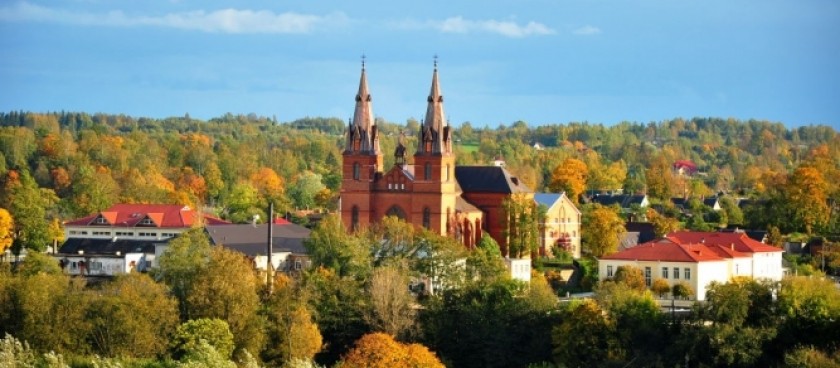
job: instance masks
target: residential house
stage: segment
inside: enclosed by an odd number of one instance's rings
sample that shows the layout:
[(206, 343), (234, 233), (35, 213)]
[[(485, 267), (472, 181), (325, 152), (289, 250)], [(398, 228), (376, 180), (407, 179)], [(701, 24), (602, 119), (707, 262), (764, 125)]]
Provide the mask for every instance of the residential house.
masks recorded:
[[(268, 224), (238, 224), (236, 225), (209, 225), (204, 228), (213, 245), (222, 247), (242, 253), (252, 261), (255, 268), (266, 271), (268, 263)], [(282, 219), (275, 219), (272, 224), (272, 256), (271, 262), (273, 270), (284, 272), (291, 275), (295, 275), (310, 266), (311, 262), (306, 249), (303, 244), (305, 240), (309, 238), (310, 230)]]
[(624, 213), (631, 213), (635, 207), (644, 208), (650, 205), (648, 198), (646, 194), (597, 194), (589, 198), (590, 202), (599, 204), (603, 206), (619, 206)]
[(698, 169), (696, 164), (689, 160), (676, 160), (672, 166), (674, 171), (677, 175), (684, 176), (690, 176), (698, 172)]
[(672, 286), (679, 282), (686, 282), (695, 292), (694, 299), (700, 301), (705, 300), (707, 287), (713, 282), (724, 283), (735, 277), (748, 277), (778, 281), (782, 279), (782, 250), (756, 241), (741, 233), (727, 233), (682, 231), (668, 234), (663, 238), (652, 241), (609, 255), (599, 258), (599, 279), (603, 280), (613, 277), (619, 266), (626, 265), (637, 267), (643, 271), (646, 283), (649, 287), (654, 279), (664, 279)]
[(580, 232), (581, 224), (581, 213), (572, 201), (565, 193), (534, 193), (534, 201), (540, 206), (544, 206), (545, 210), (544, 222), (540, 224), (540, 247), (539, 252), (541, 256), (551, 256), (553, 247), (560, 247), (566, 250), (575, 258), (579, 258), (581, 251), (581, 236)]
[(67, 273), (75, 275), (109, 276), (134, 270), (145, 271), (155, 266), (155, 259), (161, 253), (157, 249), (165, 248), (168, 241), (194, 226), (202, 224), (230, 224), (225, 221), (196, 211), (187, 206), (167, 204), (117, 204), (101, 212), (65, 223), (65, 241), (54, 256), (60, 262)]

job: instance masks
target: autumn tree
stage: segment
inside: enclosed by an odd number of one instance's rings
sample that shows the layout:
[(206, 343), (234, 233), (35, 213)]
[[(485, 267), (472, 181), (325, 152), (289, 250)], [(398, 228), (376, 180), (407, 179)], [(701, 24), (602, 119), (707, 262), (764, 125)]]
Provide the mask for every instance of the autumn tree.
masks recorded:
[(418, 344), (405, 345), (395, 340), (389, 335), (385, 333), (373, 333), (362, 336), (356, 343), (354, 348), (344, 356), (341, 366), (349, 368), (357, 367), (374, 368), (413, 367), (443, 368), (444, 366), (433, 353), (423, 346)]
[(504, 225), (503, 233), (507, 240), (507, 247), (503, 249), (505, 256), (513, 258), (521, 258), (531, 255), (535, 258), (539, 244), (539, 231), (538, 227), (540, 223), (544, 222), (544, 214), (536, 204), (531, 197), (514, 194), (509, 198), (505, 199), (502, 205), (503, 207)]
[(827, 203), (827, 197), (826, 193), (827, 185), (820, 171), (815, 168), (806, 166), (800, 166), (791, 174), (787, 183), (784, 189), (784, 196), (791, 216), (791, 220), (808, 234), (812, 234), (817, 229), (827, 223), (830, 210)]
[(667, 234), (679, 230), (681, 225), (678, 219), (666, 216), (666, 215), (657, 213), (656, 211), (651, 208), (647, 209), (647, 217), (649, 221), (653, 224), (655, 234), (657, 238), (663, 237)]
[(103, 356), (116, 357), (148, 358), (162, 355), (167, 349), (167, 340), (178, 324), (177, 301), (169, 295), (166, 286), (155, 282), (147, 274), (131, 273), (118, 276), (116, 279), (105, 284), (97, 295), (91, 298), (86, 317), (91, 326), (90, 340), (95, 351)]
[(227, 321), (233, 334), (237, 350), (255, 353), (260, 351), (263, 345), (262, 321), (258, 313), (260, 306), (259, 294), (260, 282), (249, 261), (240, 253), (221, 247), (214, 247), (210, 252), (207, 263), (196, 276), (186, 298), (189, 310), (188, 315), (198, 318), (218, 318)]
[(577, 159), (571, 158), (567, 158), (553, 170), (548, 188), (554, 192), (566, 192), (568, 197), (577, 203), (579, 196), (583, 193), (586, 188), (588, 173), (588, 169), (585, 163)]
[(370, 308), (365, 316), (367, 322), (374, 331), (384, 332), (393, 336), (405, 336), (414, 324), (415, 308), (415, 302), (408, 288), (409, 282), (407, 265), (394, 264), (375, 268), (367, 288), (370, 303)]
[(14, 225), (14, 221), (10, 213), (5, 208), (0, 208), (0, 253), (5, 252), (5, 250), (11, 247), (13, 240)]
[(267, 343), (262, 353), (263, 361), (276, 365), (280, 365), (284, 363), (288, 366), (291, 362), (311, 360), (322, 349), (323, 343), (322, 335), (313, 319), (305, 299), (309, 296), (299, 287), (299, 283), (291, 278), (281, 274), (275, 280), (274, 292), (266, 302), (265, 316), (267, 321), (266, 328)]
[(671, 287), (667, 280), (658, 278), (653, 281), (651, 287), (651, 291), (656, 294), (661, 298), (663, 294), (670, 293)]
[(828, 351), (836, 351), (840, 342), (840, 332), (837, 328), (837, 322), (840, 318), (840, 292), (830, 279), (798, 276), (785, 278), (781, 283), (778, 293), (778, 303), (777, 307), (782, 317), (779, 329), (778, 346), (809, 345)]
[(598, 257), (615, 252), (619, 244), (621, 234), (625, 232), (624, 224), (616, 209), (596, 204), (584, 211), (582, 234), (582, 241), (586, 250), (592, 255)]
[(694, 296), (694, 291), (691, 286), (686, 283), (681, 281), (673, 285), (671, 291), (672, 295), (676, 298), (689, 298)]
[(170, 287), (173, 295), (177, 298), (181, 319), (185, 321), (199, 317), (191, 314), (193, 310), (188, 299), (190, 293), (209, 260), (211, 248), (209, 241), (203, 230), (199, 228), (195, 228), (183, 233), (169, 242), (167, 248), (158, 259), (159, 266), (155, 271), (155, 277)]
[(561, 366), (578, 367), (603, 365), (616, 357), (617, 341), (615, 337), (615, 329), (614, 322), (609, 319), (594, 300), (588, 299), (581, 302), (575, 301), (564, 308), (562, 312), (561, 323), (552, 330), (552, 351), (554, 362)]
[(660, 155), (656, 157), (645, 174), (647, 187), (647, 194), (652, 197), (662, 200), (668, 200), (673, 195), (674, 191), (675, 180), (670, 164), (665, 156), (660, 154)]

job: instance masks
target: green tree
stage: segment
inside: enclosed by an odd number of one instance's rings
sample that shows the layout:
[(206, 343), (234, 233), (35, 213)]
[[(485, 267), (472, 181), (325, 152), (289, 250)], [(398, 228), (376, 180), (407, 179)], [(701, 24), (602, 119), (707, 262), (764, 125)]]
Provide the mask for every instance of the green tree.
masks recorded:
[(51, 256), (40, 252), (33, 251), (28, 253), (24, 261), (18, 270), (18, 274), (25, 276), (33, 276), (39, 274), (60, 275), (62, 274), (62, 270), (57, 259)]
[(2, 193), (0, 193), (0, 207), (6, 208), (14, 219), (14, 231), (12, 248), (13, 254), (18, 254), (24, 248), (43, 252), (50, 243), (48, 233), (48, 224), (46, 220), (46, 210), (48, 204), (45, 197), (27, 171), (10, 170), (6, 174), (2, 184)]
[(840, 332), (837, 328), (837, 322), (840, 318), (840, 293), (831, 280), (815, 277), (796, 276), (785, 278), (781, 283), (778, 293), (778, 311), (782, 318), (778, 336), (779, 346), (808, 345), (828, 351), (836, 350), (840, 341)]
[(49, 274), (41, 272), (21, 279), (12, 291), (12, 318), (18, 327), (15, 332), (22, 340), (26, 341), (37, 350), (50, 350), (60, 353), (71, 353), (84, 354), (89, 348), (86, 338), (91, 324), (85, 317), (88, 301), (84, 287), (84, 280), (72, 279), (62, 274)]
[(289, 188), (288, 194), (295, 207), (308, 209), (314, 207), (316, 203), (316, 195), (327, 187), (321, 182), (322, 176), (311, 171), (307, 171), (300, 174), (297, 178), (294, 185)]
[(354, 275), (363, 277), (368, 274), (371, 266), (371, 254), (368, 247), (360, 238), (347, 234), (338, 216), (331, 215), (325, 217), (311, 233), (309, 238), (303, 241), (314, 267), (322, 266), (333, 269), (341, 276), (347, 276)]
[(500, 251), (499, 246), (493, 238), (485, 233), (480, 240), (475, 250), (469, 253), (466, 262), (466, 271), (468, 280), (478, 280), (482, 282), (491, 282), (504, 278), (508, 275), (506, 267)]
[(223, 359), (230, 359), (234, 349), (234, 337), (228, 325), (224, 320), (212, 318), (198, 318), (200, 319), (190, 320), (178, 326), (171, 340), (170, 345), (174, 358), (179, 359), (195, 351), (199, 350), (202, 342), (204, 342), (211, 346)]
[(154, 271), (156, 279), (163, 281), (172, 291), (178, 302), (181, 320), (188, 320), (197, 317), (190, 314), (193, 310), (188, 299), (190, 293), (199, 276), (204, 270), (210, 257), (211, 248), (207, 237), (202, 229), (195, 228), (187, 231), (169, 242), (168, 247), (158, 259), (159, 268)]
[(262, 348), (264, 339), (262, 328), (263, 321), (258, 313), (260, 306), (259, 294), (260, 283), (249, 261), (240, 253), (221, 247), (216, 247), (211, 250), (209, 259), (207, 264), (195, 278), (186, 298), (190, 310), (188, 315), (200, 318), (218, 318), (227, 322), (234, 337), (237, 351), (259, 352)]

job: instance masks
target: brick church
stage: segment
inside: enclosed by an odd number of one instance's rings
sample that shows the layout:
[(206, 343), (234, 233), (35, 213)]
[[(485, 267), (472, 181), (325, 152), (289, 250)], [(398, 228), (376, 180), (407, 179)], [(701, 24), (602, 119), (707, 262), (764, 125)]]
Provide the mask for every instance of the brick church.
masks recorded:
[(368, 87), (365, 68), (363, 63), (353, 118), (348, 128), (343, 156), (343, 177), (341, 191), (341, 215), (343, 223), (351, 230), (365, 227), (386, 216), (396, 216), (417, 227), (423, 227), (440, 234), (455, 237), (469, 248), (473, 248), (485, 232), (494, 238), (505, 252), (506, 245), (503, 203), (508, 198), (521, 197), (532, 201), (533, 192), (501, 166), (455, 166), (456, 158), (452, 150), (452, 131), (446, 121), (436, 62), (435, 64), (425, 117), (417, 136), (418, 143), (411, 162), (406, 158), (409, 153), (402, 135), (394, 152), (395, 162), (393, 167), (385, 169), (372, 107), (372, 98)]

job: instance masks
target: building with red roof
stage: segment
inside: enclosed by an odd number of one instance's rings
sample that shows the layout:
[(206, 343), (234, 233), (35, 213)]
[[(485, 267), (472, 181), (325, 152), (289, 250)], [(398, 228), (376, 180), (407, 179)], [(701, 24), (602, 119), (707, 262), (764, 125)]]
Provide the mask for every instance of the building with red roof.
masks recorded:
[(195, 226), (230, 224), (224, 220), (198, 212), (187, 206), (168, 204), (116, 204), (106, 210), (81, 218), (65, 222), (65, 241), (61, 246), (55, 256), (67, 273), (76, 275), (97, 276), (111, 276), (133, 270), (144, 271), (154, 266), (155, 257), (170, 239)]
[(673, 285), (683, 281), (695, 291), (695, 300), (704, 300), (707, 286), (712, 282), (724, 283), (735, 277), (748, 277), (778, 281), (782, 279), (782, 249), (770, 246), (752, 239), (743, 233), (729, 233), (681, 231), (668, 234), (664, 237), (609, 255), (599, 258), (599, 279), (604, 280), (612, 277), (619, 266), (628, 265), (636, 267), (642, 270), (649, 287), (654, 279), (662, 279)]

